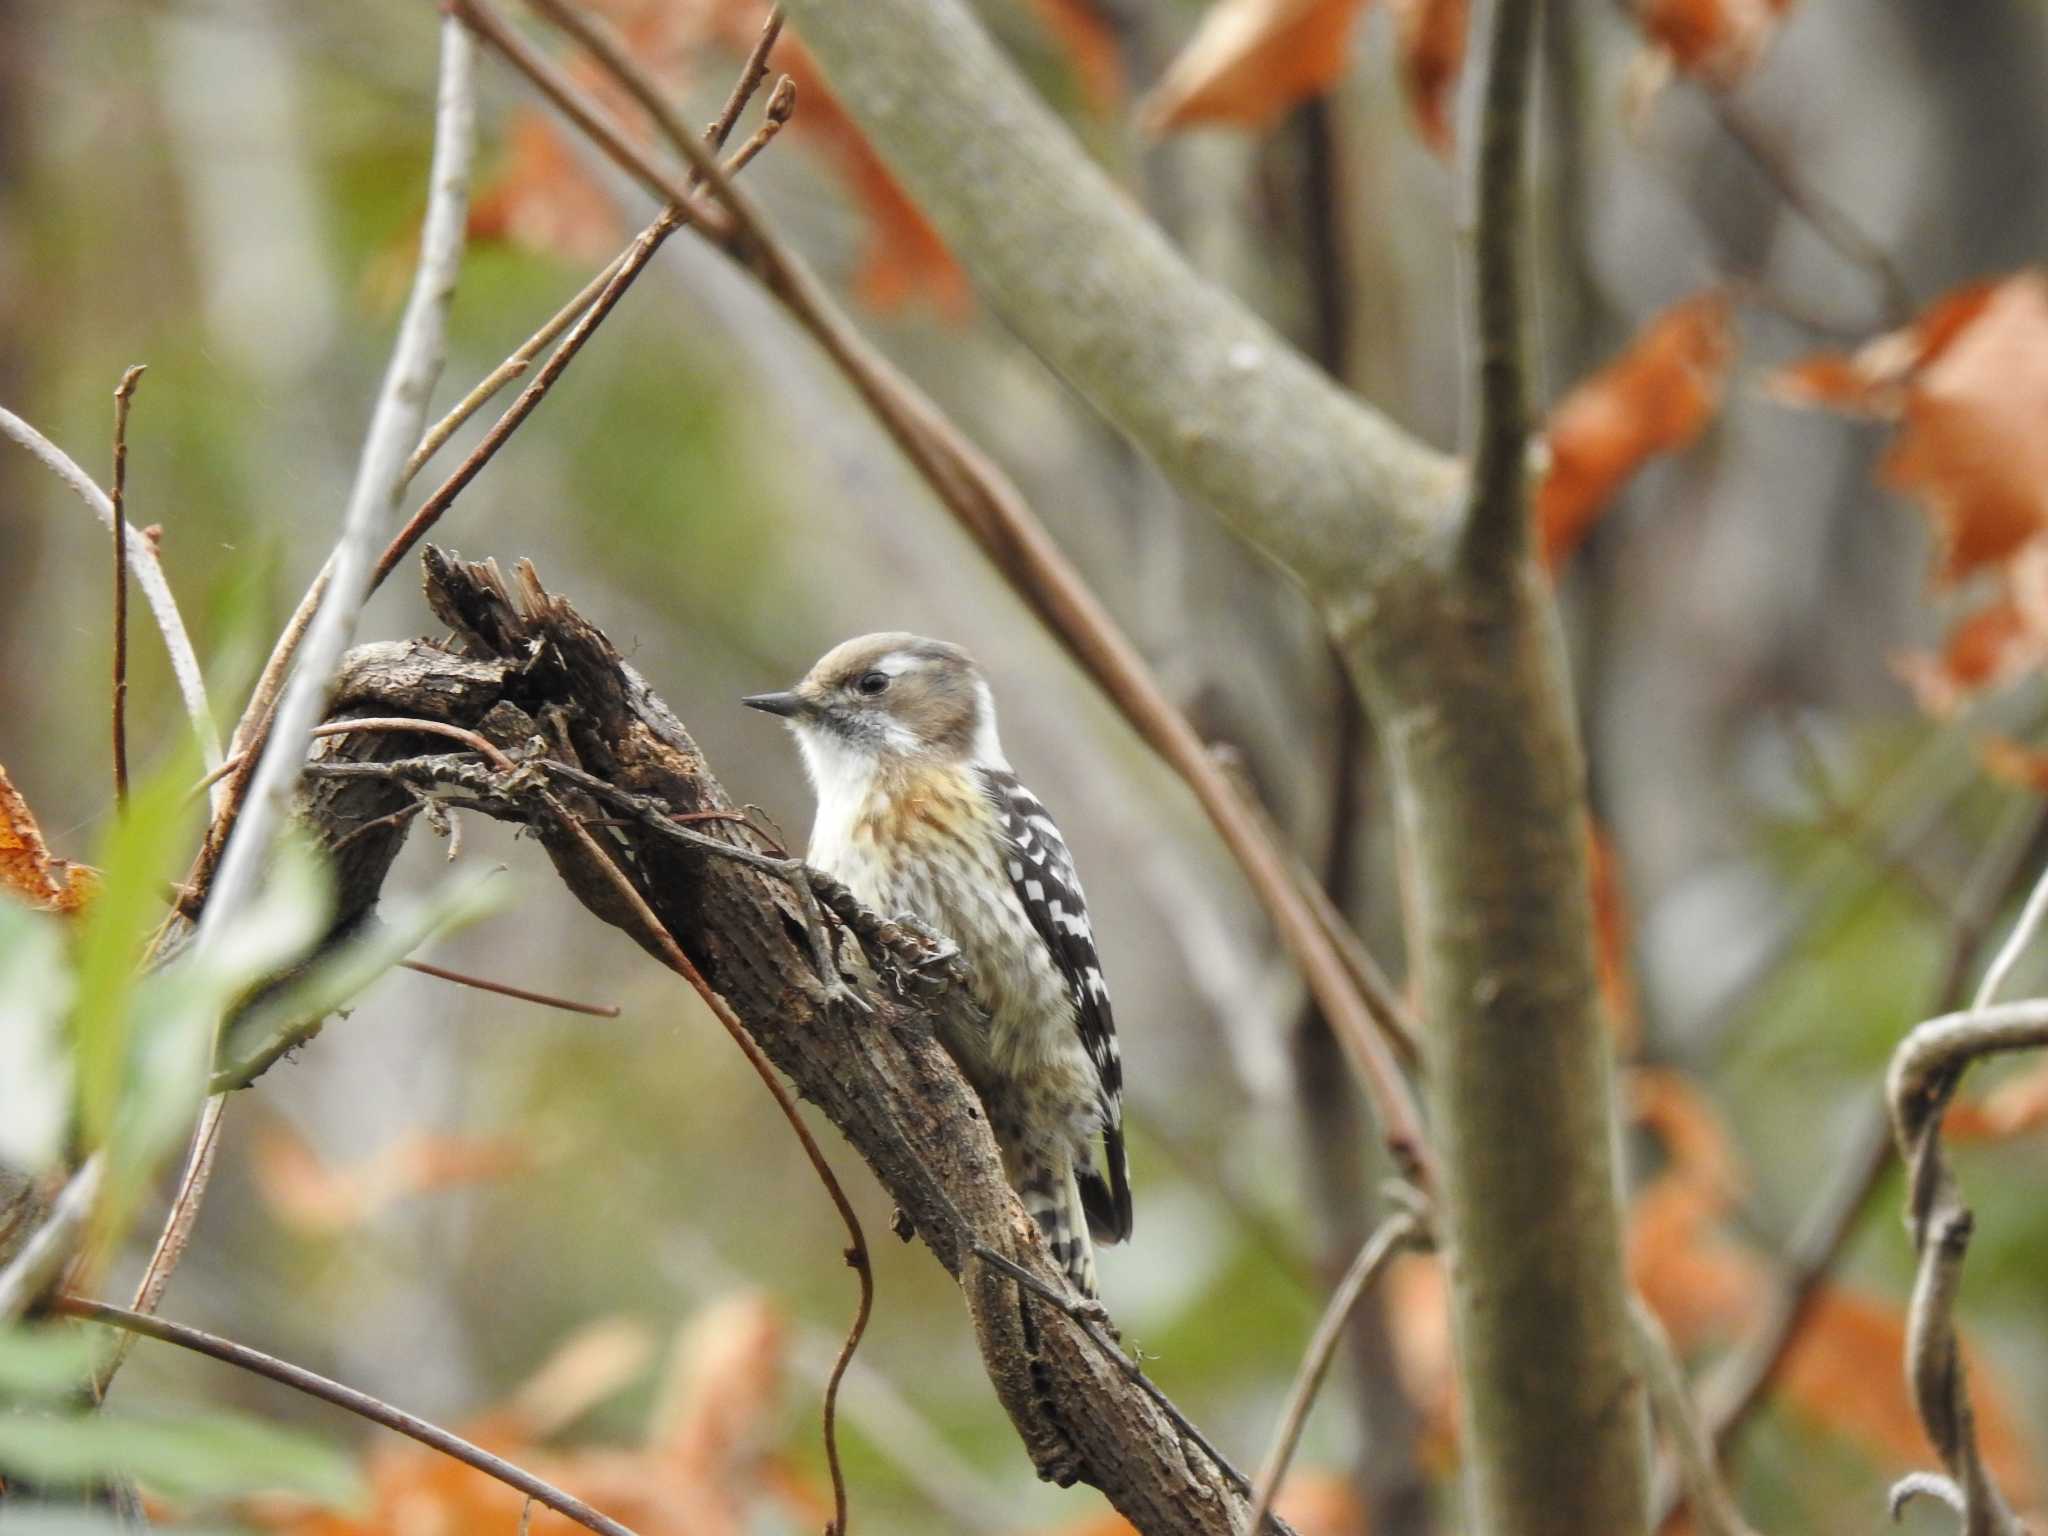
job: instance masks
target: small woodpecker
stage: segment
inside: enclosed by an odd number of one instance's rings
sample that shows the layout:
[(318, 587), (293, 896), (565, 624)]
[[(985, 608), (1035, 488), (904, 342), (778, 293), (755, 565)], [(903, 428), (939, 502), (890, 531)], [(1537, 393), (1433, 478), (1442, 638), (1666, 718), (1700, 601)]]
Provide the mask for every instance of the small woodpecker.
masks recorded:
[(941, 1039), (983, 1102), (1010, 1181), (1077, 1291), (1097, 1295), (1093, 1240), (1111, 1244), (1131, 1235), (1133, 1216), (1121, 1118), (1121, 1064), (1111, 1008), (1079, 879), (1065, 842), (1043, 805), (1016, 777), (1000, 745), (992, 693), (973, 660), (956, 645), (893, 631), (851, 639), (828, 652), (792, 690), (749, 696), (743, 703), (788, 720), (819, 802), (807, 859), (880, 913), (913, 915), (958, 945), (985, 1026), (942, 1031)]

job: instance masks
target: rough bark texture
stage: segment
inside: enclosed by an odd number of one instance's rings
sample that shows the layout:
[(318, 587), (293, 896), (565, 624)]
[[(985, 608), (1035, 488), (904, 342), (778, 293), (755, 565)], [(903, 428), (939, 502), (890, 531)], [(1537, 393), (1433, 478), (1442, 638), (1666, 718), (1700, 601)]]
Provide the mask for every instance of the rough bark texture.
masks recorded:
[[(1477, 517), (1460, 513), (1464, 477), (1456, 466), (1325, 380), (1241, 306), (1193, 273), (1015, 75), (959, 0), (786, 0), (789, 14), (841, 98), (945, 236), (999, 316), (1193, 497), (1302, 583), (1324, 616), (1377, 719), (1401, 812), (1429, 1034), (1430, 1093), (1442, 1162), (1473, 1531), (1488, 1536), (1641, 1531), (1645, 1520), (1645, 1434), (1624, 1302), (1606, 1040), (1597, 1011), (1585, 877), (1583, 766), (1571, 721), (1548, 591), (1500, 531), (1521, 488), (1491, 476)], [(1508, 559), (1458, 559), (1469, 526), (1494, 530), (1473, 552), (1505, 549)]]
[[(508, 776), (431, 735), (347, 735), (318, 742), (314, 765), (386, 764), (404, 780), (310, 774), (300, 812), (340, 861), (343, 926), (367, 920), (411, 820), (387, 820), (429, 783), (449, 802), (531, 826), (570, 888), (598, 916), (654, 949), (575, 839), (561, 831), (544, 797), (607, 825), (592, 827), (690, 957), (780, 1069), (842, 1131), (940, 1262), (959, 1280), (990, 1378), (1042, 1477), (1095, 1485), (1146, 1536), (1227, 1536), (1248, 1514), (1243, 1494), (1075, 1324), (973, 1255), (978, 1243), (1014, 1259), (1057, 1290), (1062, 1284), (1035, 1227), (1006, 1184), (978, 1102), (933, 1033), (942, 1011), (973, 1006), (959, 987), (926, 1001), (879, 977), (849, 933), (835, 934), (842, 976), (872, 1013), (838, 999), (814, 966), (802, 909), (776, 874), (670, 840), (530, 767), (541, 758), (567, 763), (632, 794), (657, 798), (674, 818), (736, 809), (682, 726), (598, 631), (522, 568), (516, 605), (494, 567), (463, 564), (428, 550), (428, 600), (463, 639), (459, 653), (424, 640), (357, 647), (343, 667), (334, 715), (416, 715), (477, 729), (523, 768)], [(746, 846), (730, 822), (691, 824)]]

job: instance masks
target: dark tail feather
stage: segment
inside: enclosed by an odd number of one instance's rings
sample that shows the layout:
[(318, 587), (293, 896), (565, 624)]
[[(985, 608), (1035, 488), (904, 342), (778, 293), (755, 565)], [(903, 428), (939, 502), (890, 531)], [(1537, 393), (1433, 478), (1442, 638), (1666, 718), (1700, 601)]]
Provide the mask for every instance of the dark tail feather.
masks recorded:
[(1106, 1245), (1129, 1239), (1132, 1232), (1134, 1217), (1122, 1129), (1114, 1125), (1105, 1129), (1104, 1136), (1108, 1180), (1090, 1164), (1082, 1164), (1076, 1171), (1081, 1198), (1091, 1236)]

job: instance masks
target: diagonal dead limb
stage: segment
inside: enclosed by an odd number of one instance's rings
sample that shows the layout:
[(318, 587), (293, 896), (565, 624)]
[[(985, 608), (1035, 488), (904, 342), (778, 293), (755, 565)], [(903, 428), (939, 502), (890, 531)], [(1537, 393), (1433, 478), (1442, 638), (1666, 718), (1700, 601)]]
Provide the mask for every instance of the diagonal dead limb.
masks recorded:
[[(424, 641), (361, 647), (350, 656), (337, 709), (342, 715), (418, 715), (477, 731), (515, 765), (509, 774), (433, 735), (347, 733), (318, 744), (301, 806), (318, 839), (339, 849), (341, 926), (370, 920), (384, 878), (414, 818), (387, 819), (419, 790), (531, 828), (568, 886), (592, 912), (656, 949), (576, 833), (594, 837), (767, 1056), (844, 1133), (934, 1255), (960, 1281), (991, 1382), (1042, 1477), (1097, 1486), (1142, 1532), (1223, 1536), (1243, 1526), (1245, 1495), (1217, 1459), (1183, 1434), (1157, 1401), (1100, 1352), (1079, 1320), (1049, 1308), (1023, 1309), (1010, 1271), (973, 1259), (985, 1250), (1060, 1290), (1040, 1234), (1005, 1182), (981, 1106), (936, 1038), (940, 1020), (975, 1006), (962, 987), (944, 985), (948, 962), (911, 931), (852, 905), (827, 882), (792, 882), (778, 857), (762, 851), (683, 726), (602, 635), (523, 565), (514, 577), (427, 549), (427, 600), (460, 639), (460, 652)], [(840, 947), (821, 975), (809, 895), (862, 942)], [(549, 798), (563, 803), (576, 826), (547, 811)], [(837, 995), (840, 983), (863, 1001), (865, 1014)]]

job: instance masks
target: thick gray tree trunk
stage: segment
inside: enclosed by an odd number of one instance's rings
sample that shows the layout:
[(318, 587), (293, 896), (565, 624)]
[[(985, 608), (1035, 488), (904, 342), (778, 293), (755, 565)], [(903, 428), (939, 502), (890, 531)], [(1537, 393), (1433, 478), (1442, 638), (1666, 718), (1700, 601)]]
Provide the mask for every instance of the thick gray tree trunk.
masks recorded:
[[(1200, 279), (1020, 81), (959, 0), (786, 0), (788, 12), (841, 98), (951, 244), (991, 308), (1189, 494), (1294, 577), (1317, 605), (1374, 715), (1398, 804), (1428, 1030), (1429, 1099), (1443, 1167), (1442, 1207), (1464, 1407), (1469, 1530), (1489, 1536), (1605, 1536), (1644, 1528), (1645, 1433), (1625, 1308), (1608, 1055), (1594, 981), (1586, 872), (1583, 775), (1547, 585), (1522, 552), (1520, 475), (1484, 474), (1468, 509), (1464, 470), (1330, 383), (1229, 296)], [(1526, 24), (1527, 0), (1505, 0), (1504, 18)]]

